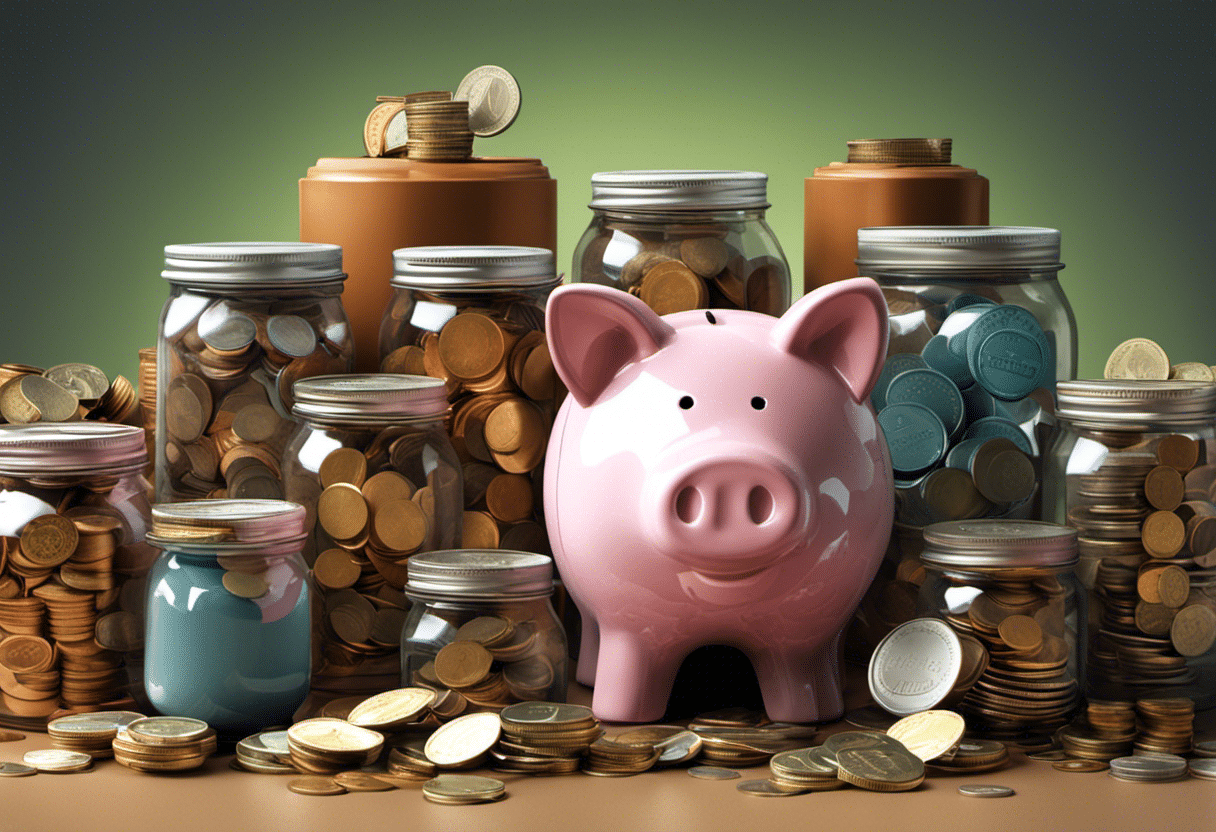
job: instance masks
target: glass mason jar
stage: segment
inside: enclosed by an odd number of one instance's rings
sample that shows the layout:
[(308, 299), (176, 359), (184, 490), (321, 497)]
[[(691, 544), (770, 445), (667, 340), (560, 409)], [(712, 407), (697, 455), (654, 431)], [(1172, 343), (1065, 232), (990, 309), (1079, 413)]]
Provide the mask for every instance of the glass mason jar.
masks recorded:
[(145, 579), (155, 553), (145, 542), (150, 512), (142, 470), (147, 460), (143, 429), (130, 426), (87, 422), (0, 426), (0, 725), (41, 731), (56, 712), (140, 707)]
[(236, 737), (274, 725), (288, 724), (308, 693), (310, 650), (308, 571), (301, 555), (305, 514), (303, 507), (281, 500), (252, 499), (244, 500), (219, 499), (155, 505), (148, 540), (162, 550), (149, 575), (144, 684), (150, 704), (162, 714), (206, 720), (222, 736)]
[(612, 286), (638, 296), (659, 314), (702, 308), (744, 309), (780, 316), (790, 305), (791, 286), (789, 265), (779, 243), (765, 219), (767, 174), (741, 171), (606, 171), (592, 175), (592, 219), (574, 251), (572, 280)]
[(286, 496), (307, 509), (305, 559), (311, 566), (315, 596), (313, 689), (348, 695), (375, 693), (396, 687), (400, 676), (400, 636), (405, 619), (406, 560), (417, 553), (459, 546), (463, 506), (460, 464), (443, 426), (448, 404), (443, 381), (422, 376), (370, 374), (312, 378), (296, 383), (293, 414), (301, 423), (287, 445), (283, 466)]
[(503, 550), (455, 550), (422, 554), (408, 561), (409, 581), (405, 593), (412, 603), (402, 637), (402, 683), (446, 691), (435, 707), (446, 717), (453, 717), (469, 706), (499, 709), (514, 702), (534, 700), (564, 701), (567, 687), (567, 639), (550, 601), (554, 589), (552, 560), (547, 555)]
[(403, 248), (394, 252), (393, 300), (385, 312), (380, 339), (382, 372), (418, 374), (443, 379), (452, 408), (448, 423), (450, 438), (462, 465), (464, 512), (461, 537), (463, 547), (482, 549), (505, 548), (545, 553), (549, 551), (542, 516), (541, 487), (550, 426), (566, 391), (553, 368), (544, 334), (544, 308), (549, 294), (559, 283), (551, 251), (524, 247), (457, 246)]
[(344, 277), (339, 246), (307, 243), (213, 243), (166, 246), (163, 277), (170, 281), (170, 295), (161, 315), (157, 357), (156, 450), (156, 492), (159, 503), (203, 497), (281, 498), (280, 455), (291, 428), (292, 384), (303, 377), (349, 372), (353, 365), (353, 343), (340, 296)]
[(1084, 669), (1085, 599), (1073, 573), (1077, 558), (1077, 534), (1072, 528), (1042, 521), (977, 519), (933, 524), (925, 528), (923, 558), (926, 574), (920, 595), (920, 611), (946, 621), (964, 643), (963, 656), (976, 651), (980, 663), (970, 662), (972, 678), (964, 682), (966, 693), (956, 708), (965, 715), (969, 728), (993, 739), (1033, 746), (1064, 725), (1079, 704)]
[(1078, 380), (1057, 385), (1059, 430), (1048, 451), (1045, 508), (1052, 518), (1077, 528), (1079, 535), (1079, 577), (1091, 596), (1088, 693), (1096, 699), (1126, 701), (1147, 697), (1188, 697), (1202, 710), (1216, 705), (1216, 504), (1216, 386), (1203, 382)]
[(902, 226), (858, 229), (859, 273), (874, 278), (884, 289), (890, 317), (889, 356), (870, 396), (891, 451), (896, 487), (896, 530), (887, 557), (860, 611), (869, 647), (905, 616), (916, 590), (905, 578), (917, 574), (920, 528), (931, 523), (982, 517), (1041, 518), (1042, 449), (1054, 422), (1054, 382), (1075, 376), (1077, 356), (1076, 325), (1072, 310), (1058, 282), (1060, 235), (1056, 229), (988, 226)]

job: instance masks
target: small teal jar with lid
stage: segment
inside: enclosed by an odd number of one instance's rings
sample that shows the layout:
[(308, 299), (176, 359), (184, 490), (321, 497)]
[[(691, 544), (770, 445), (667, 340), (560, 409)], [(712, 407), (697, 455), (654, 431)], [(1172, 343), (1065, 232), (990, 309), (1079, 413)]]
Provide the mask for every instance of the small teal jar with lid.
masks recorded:
[(144, 683), (149, 702), (162, 714), (204, 719), (222, 735), (235, 737), (273, 725), (288, 724), (308, 693), (310, 665), (310, 603), (306, 567), (301, 552), (304, 537), (305, 509), (297, 504), (279, 500), (248, 499), (195, 501), (154, 506), (148, 541), (162, 550), (149, 576)]

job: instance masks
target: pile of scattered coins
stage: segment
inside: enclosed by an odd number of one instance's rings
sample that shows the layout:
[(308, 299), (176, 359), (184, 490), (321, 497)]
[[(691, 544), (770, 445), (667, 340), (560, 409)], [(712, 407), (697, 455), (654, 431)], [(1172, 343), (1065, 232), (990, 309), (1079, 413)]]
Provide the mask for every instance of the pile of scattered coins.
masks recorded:
[(38, 422), (72, 422), (86, 419), (135, 425), (141, 424), (140, 404), (133, 386), (125, 377), (117, 376), (111, 381), (102, 370), (91, 365), (77, 363), (61, 364), (44, 370), (36, 367), (12, 363), (0, 365), (0, 421), (12, 424), (26, 424)]
[(511, 74), (498, 66), (486, 65), (472, 70), (459, 84), (454, 94), (448, 91), (419, 92), (403, 96), (378, 96), (376, 105), (366, 118), (363, 134), (364, 146), (369, 157), (407, 157), (423, 161), (465, 161), (472, 155), (474, 137), (486, 137), (498, 135), (510, 127), (519, 113), (521, 98), (519, 85)]
[(1172, 698), (1145, 698), (1132, 702), (1089, 701), (1085, 713), (1055, 735), (1066, 757), (1077, 759), (1107, 761), (1130, 754), (1163, 754), (1182, 755), (1192, 752), (1194, 733), (1194, 704), (1190, 699), (1176, 697)]

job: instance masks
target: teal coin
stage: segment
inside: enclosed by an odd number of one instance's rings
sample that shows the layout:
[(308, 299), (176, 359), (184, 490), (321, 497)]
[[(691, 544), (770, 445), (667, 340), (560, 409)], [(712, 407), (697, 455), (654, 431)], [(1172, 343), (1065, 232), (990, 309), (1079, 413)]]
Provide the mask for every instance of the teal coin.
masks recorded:
[(980, 447), (990, 439), (984, 438), (972, 438), (961, 441), (950, 448), (945, 458), (945, 463), (947, 467), (970, 471), (972, 462)]
[(895, 353), (889, 355), (883, 367), (871, 393), (871, 402), (876, 411), (880, 411), (887, 405), (886, 392), (890, 383), (897, 375), (908, 370), (925, 368), (927, 364), (921, 356), (915, 353)]
[(950, 314), (960, 309), (979, 304), (992, 305), (992, 300), (973, 294), (965, 293), (957, 296), (950, 301), (947, 305), (947, 313)]
[(906, 403), (918, 404), (928, 408), (936, 414), (950, 437), (956, 436), (962, 429), (965, 410), (962, 396), (957, 386), (944, 374), (928, 368), (905, 371), (894, 378), (888, 387), (886, 397), (887, 405)]
[(948, 444), (947, 431), (934, 411), (920, 404), (907, 402), (896, 404), (890, 404), (878, 413), (878, 421), (887, 443), (896, 476), (902, 480), (915, 480), (915, 475), (936, 465), (944, 457)]
[(939, 329), (937, 334), (945, 337), (950, 351), (960, 359), (966, 360), (968, 335), (970, 329), (981, 316), (988, 311), (998, 307), (993, 304), (987, 303), (974, 305), (960, 309), (950, 314)]
[[(977, 382), (996, 397), (1005, 400), (1020, 399), (1036, 388), (1043, 374), (1043, 365), (1051, 353), (1051, 346), (1046, 334), (1031, 312), (1014, 304), (1005, 304), (986, 309), (968, 328), (966, 336), (966, 354), (970, 370)], [(968, 308), (957, 314), (965, 314), (972, 308)]]
[(1045, 365), (1045, 355), (1039, 344), (1029, 335), (1014, 329), (1003, 329), (990, 334), (969, 357), (969, 364), (978, 384), (1000, 400), (1011, 401), (1022, 399), (1039, 386)]
[(969, 424), (964, 434), (964, 440), (979, 439), (1005, 438), (1013, 442), (1021, 450), (1028, 455), (1033, 456), (1035, 452), (1030, 439), (1015, 422), (998, 416), (988, 416), (974, 421)]
[(921, 352), (921, 356), (928, 367), (941, 373), (946, 376), (960, 389), (967, 388), (973, 385), (974, 381), (965, 358), (956, 355), (949, 350), (947, 337), (939, 334), (930, 338)]

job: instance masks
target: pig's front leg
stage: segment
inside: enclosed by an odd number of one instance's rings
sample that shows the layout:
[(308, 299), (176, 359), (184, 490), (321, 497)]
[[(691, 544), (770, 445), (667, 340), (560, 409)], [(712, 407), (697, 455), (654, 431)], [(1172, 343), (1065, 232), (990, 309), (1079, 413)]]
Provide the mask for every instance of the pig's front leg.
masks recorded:
[(609, 721), (632, 722), (654, 721), (662, 718), (683, 654), (671, 645), (657, 645), (639, 638), (637, 634), (604, 629), (601, 634), (592, 708), (598, 718)]
[(580, 648), (576, 674), (576, 678), (579, 683), (588, 687), (594, 687), (596, 680), (596, 670), (600, 645), (599, 627), (597, 623), (591, 616), (580, 610), (581, 616), (581, 633)]
[(787, 649), (783, 651), (764, 646), (749, 651), (761, 690), (768, 716), (775, 721), (804, 722), (817, 722), (837, 719), (844, 713), (838, 653), (841, 636), (837, 635), (825, 643), (798, 650)]

